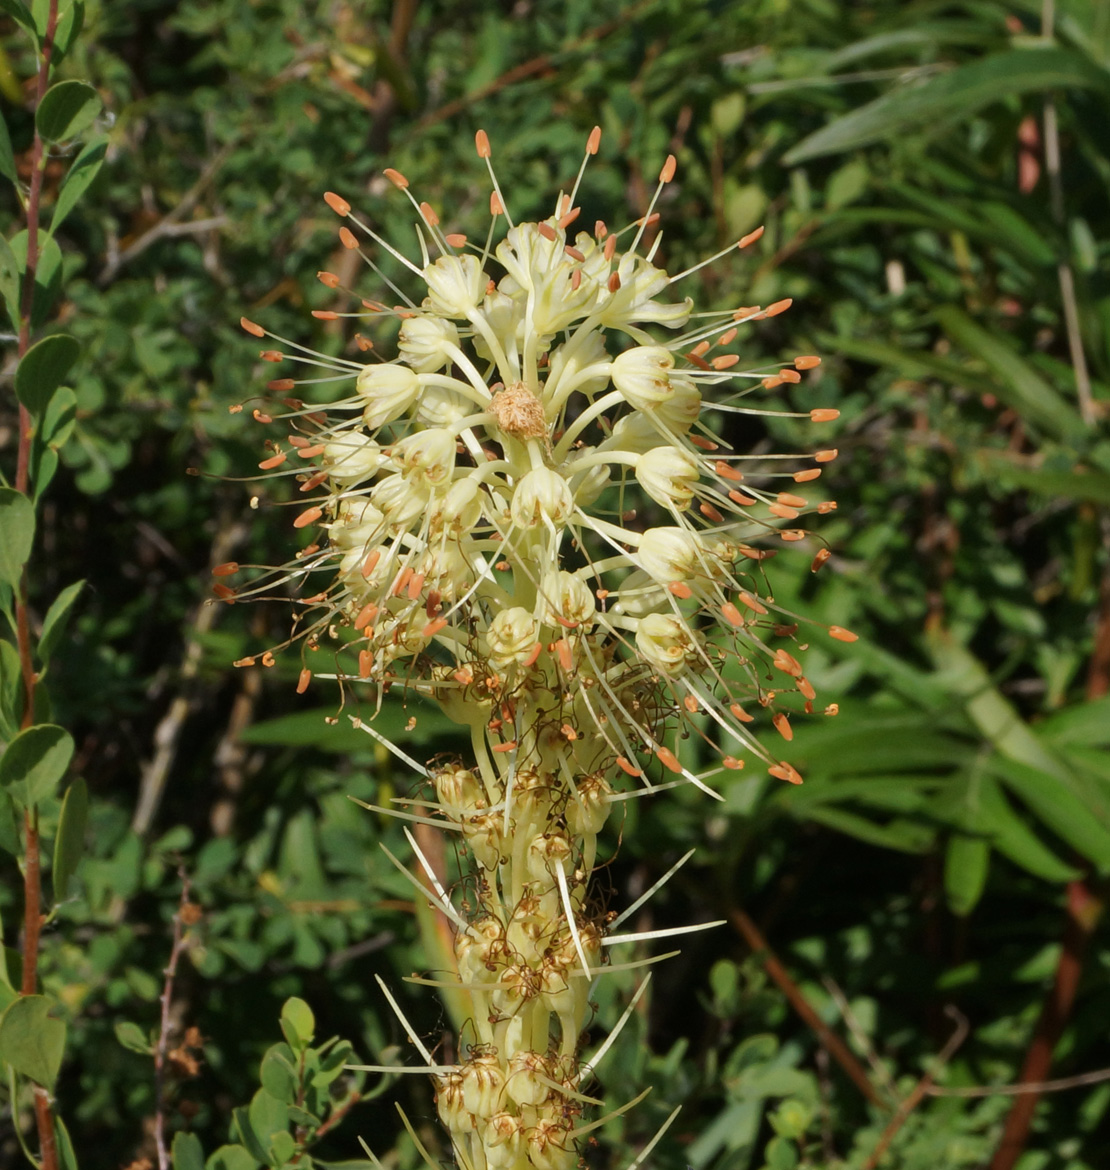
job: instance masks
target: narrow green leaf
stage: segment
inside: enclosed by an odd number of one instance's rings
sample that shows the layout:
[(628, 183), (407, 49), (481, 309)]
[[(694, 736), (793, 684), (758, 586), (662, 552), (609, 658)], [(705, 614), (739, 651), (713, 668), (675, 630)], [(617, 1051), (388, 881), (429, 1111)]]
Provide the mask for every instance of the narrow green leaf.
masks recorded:
[(59, 387), (79, 355), (80, 347), (76, 339), (67, 334), (56, 334), (44, 338), (29, 349), (21, 360), (16, 370), (14, 383), (17, 397), (36, 418), (41, 415), (54, 392)]
[(980, 825), (989, 836), (994, 849), (1014, 864), (1043, 880), (1059, 883), (1074, 880), (1080, 876), (1081, 870), (1066, 864), (1040, 840), (1013, 808), (995, 779), (988, 776), (980, 776), (978, 794), (980, 809)]
[(54, 897), (56, 903), (63, 901), (67, 895), (69, 883), (84, 853), (88, 806), (88, 796), (86, 783), (83, 778), (79, 778), (68, 788), (62, 805), (55, 843), (52, 870)]
[(68, 768), (74, 749), (73, 738), (62, 728), (52, 724), (41, 724), (24, 729), (10, 743), (0, 759), (0, 785), (8, 789), (16, 800), (30, 807), (51, 796)]
[(178, 1132), (174, 1138), (172, 1149), (172, 1162), (173, 1170), (205, 1170), (203, 1148), (199, 1139), (195, 1134), (182, 1132)]
[(68, 386), (61, 386), (51, 398), (40, 420), (37, 438), (54, 450), (60, 450), (68, 440), (76, 423), (76, 395)]
[(25, 694), (18, 651), (10, 642), (0, 639), (0, 738), (7, 742), (13, 739), (20, 729), (24, 707)]
[(0, 173), (14, 183), (18, 183), (18, 177), (9, 132), (4, 118), (0, 116)]
[(932, 846), (934, 835), (930, 828), (913, 822), (898, 820), (885, 825), (880, 825), (866, 818), (839, 808), (817, 807), (805, 809), (802, 815), (807, 819), (821, 824), (859, 840), (881, 847), (914, 854), (927, 852)]
[[(50, 314), (60, 292), (62, 275), (62, 253), (55, 239), (49, 236), (40, 236), (41, 249), (35, 277), (35, 287), (32, 302), (31, 323), (33, 328), (40, 326)], [(27, 233), (25, 229), (13, 236), (9, 242), (20, 272), (25, 271), (28, 242)], [(18, 329), (19, 307), (17, 303), (13, 319)]]
[(102, 103), (95, 89), (84, 81), (66, 80), (57, 83), (48, 89), (36, 111), (35, 120), (39, 133), (44, 140), (54, 143), (65, 141), (78, 135), (90, 125), (101, 112)]
[(70, 1135), (61, 1116), (56, 1113), (54, 1119), (55, 1138), (59, 1161), (59, 1170), (78, 1170), (78, 1164)]
[(33, 501), (36, 506), (52, 480), (57, 470), (59, 461), (57, 453), (53, 448), (44, 447), (40, 444), (32, 451), (31, 478), (33, 489)]
[(1060, 746), (1102, 747), (1110, 746), (1110, 695), (1088, 701), (1049, 715), (1038, 726), (1038, 732), (1041, 738)]
[(18, 330), (19, 320), (19, 308), (21, 269), (19, 260), (6, 237), (0, 235), (0, 293), (13, 328)]
[(259, 1136), (253, 1129), (249, 1109), (245, 1107), (237, 1107), (232, 1112), (234, 1131), (245, 1150), (256, 1160), (264, 1163), (268, 1161), (266, 1149)]
[(967, 917), (978, 903), (982, 895), (988, 875), (991, 849), (989, 844), (983, 838), (956, 832), (949, 840), (945, 856), (944, 885), (947, 903), (952, 913), (960, 917)]
[(15, 857), (22, 859), (23, 851), (14, 802), (8, 792), (0, 789), (0, 848)]
[(1017, 410), (1025, 421), (1033, 423), (1043, 432), (1059, 438), (1079, 440), (1085, 437), (1087, 429), (1075, 408), (1065, 399), (1021, 357), (1014, 347), (996, 333), (989, 332), (973, 321), (956, 305), (944, 305), (935, 310), (935, 317), (951, 340), (987, 365), (998, 381), (999, 397)]
[(39, 43), (39, 34), (30, 10), (21, 0), (0, 0), (0, 9), (9, 15), (33, 37), (37, 49)]
[(44, 995), (21, 996), (9, 1006), (0, 1020), (0, 1061), (11, 1065), (18, 1073), (47, 1088), (52, 1088), (60, 1068), (65, 1046), (66, 1027), (64, 1022), (49, 1016), (51, 1001)]
[(96, 176), (105, 158), (108, 142), (107, 137), (98, 137), (87, 144), (69, 168), (60, 186), (51, 221), (49, 232), (53, 235)]
[(86, 582), (80, 580), (69, 585), (57, 596), (49, 608), (43, 621), (42, 630), (38, 645), (38, 655), (41, 662), (47, 662), (56, 644), (64, 632), (71, 616), (70, 612), (75, 601)]
[(854, 149), (958, 119), (966, 119), (985, 106), (1012, 95), (1061, 88), (1094, 88), (1110, 94), (1110, 76), (1081, 54), (1066, 49), (1043, 48), (1006, 50), (922, 82), (906, 84), (855, 110), (807, 137), (785, 155), (783, 161), (788, 167), (818, 157)]
[(1012, 453), (990, 449), (983, 449), (976, 452), (977, 461), (1000, 480), (1003, 487), (1024, 488), (1052, 498), (1061, 498), (1110, 505), (1110, 475), (1087, 468), (1078, 467), (1068, 471), (1054, 470), (1037, 465)]
[(84, 25), (85, 5), (81, 0), (73, 0), (69, 3), (64, 0), (60, 3), (55, 38), (55, 61), (60, 61), (70, 49)]
[(33, 507), (27, 497), (11, 488), (0, 488), (0, 581), (14, 589), (18, 587), (23, 567), (29, 559), (34, 538), (35, 522)]

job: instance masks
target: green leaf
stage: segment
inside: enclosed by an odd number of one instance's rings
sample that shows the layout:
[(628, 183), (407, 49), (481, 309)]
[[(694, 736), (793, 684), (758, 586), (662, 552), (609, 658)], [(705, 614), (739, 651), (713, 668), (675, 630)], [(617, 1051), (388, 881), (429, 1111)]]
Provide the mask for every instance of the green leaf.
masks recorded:
[(234, 1130), (246, 1151), (256, 1160), (264, 1163), (268, 1160), (266, 1147), (269, 1143), (263, 1143), (260, 1135), (255, 1132), (251, 1118), (251, 1110), (247, 1107), (237, 1107), (232, 1112)]
[(59, 1158), (59, 1170), (78, 1170), (78, 1164), (70, 1135), (61, 1116), (55, 1113), (54, 1124), (56, 1145)]
[(1034, 423), (1042, 431), (1055, 437), (1077, 441), (1085, 437), (1087, 429), (1075, 408), (1065, 399), (1021, 357), (1012, 345), (996, 333), (989, 332), (973, 321), (956, 305), (944, 305), (935, 310), (935, 317), (951, 340), (985, 363), (997, 379), (999, 397), (1018, 411), (1024, 421)]
[(22, 859), (23, 851), (15, 805), (9, 793), (0, 788), (0, 848), (12, 855)]
[(34, 538), (35, 520), (32, 504), (26, 496), (10, 488), (0, 488), (0, 581), (14, 589), (18, 588), (23, 567), (29, 559)]
[(991, 848), (988, 842), (981, 837), (956, 832), (949, 840), (945, 856), (944, 885), (948, 905), (953, 914), (964, 918), (973, 910), (982, 896), (989, 870)]
[(22, 271), (19, 260), (6, 237), (0, 235), (0, 294), (3, 298), (8, 315), (14, 329), (18, 329), (19, 318), (20, 283)]
[(0, 116), (0, 173), (14, 183), (18, 183), (18, 177), (10, 137), (5, 119)]
[[(32, 301), (31, 322), (32, 328), (37, 328), (47, 318), (57, 299), (61, 287), (62, 271), (62, 253), (55, 239), (49, 236), (42, 236), (39, 260), (35, 275), (35, 287)], [(25, 230), (16, 234), (9, 242), (21, 274), (26, 269), (28, 238)], [(13, 320), (18, 329), (19, 317), (19, 308), (17, 303)]]
[(29, 8), (19, 0), (0, 0), (0, 9), (8, 14), (31, 35), (37, 48), (40, 42), (39, 33)]
[(0, 639), (0, 739), (10, 742), (18, 733), (22, 719), (25, 695), (20, 662), (16, 648), (6, 640)]
[(50, 606), (43, 621), (42, 630), (37, 649), (40, 662), (47, 662), (57, 642), (64, 632), (69, 620), (71, 608), (86, 582), (80, 580), (69, 585), (58, 595)]
[(314, 1037), (315, 1027), (314, 1013), (306, 1002), (296, 997), (291, 997), (283, 1005), (280, 1022), (287, 1041), (294, 1051), (299, 1052), (307, 1048)]
[(1066, 471), (1048, 469), (1016, 454), (993, 449), (983, 449), (976, 452), (976, 459), (990, 477), (999, 481), (1004, 488), (1014, 487), (1027, 489), (1048, 497), (1091, 502), (1105, 506), (1110, 505), (1110, 475), (1082, 467)]
[(9, 1006), (0, 1020), (0, 1061), (10, 1064), (17, 1072), (48, 1089), (52, 1087), (59, 1071), (65, 1047), (66, 1027), (64, 1022), (48, 1016), (53, 1001), (42, 995), (21, 996)]
[(263, 1088), (275, 1098), (288, 1105), (295, 1102), (297, 1095), (297, 1075), (290, 1059), (293, 1053), (287, 1045), (279, 1044), (271, 1047), (263, 1057), (260, 1069), (260, 1080)]
[(241, 1145), (237, 1144), (233, 1145), (228, 1144), (219, 1148), (209, 1157), (205, 1165), (206, 1170), (256, 1170), (261, 1159), (255, 1157)]
[(59, 387), (80, 353), (80, 347), (75, 338), (67, 334), (56, 334), (42, 339), (28, 350), (18, 365), (15, 375), (15, 389), (18, 398), (36, 418), (41, 415), (54, 392)]
[(130, 1051), (149, 1056), (153, 1054), (154, 1048), (146, 1032), (138, 1025), (130, 1021), (117, 1021), (114, 1026), (114, 1030), (117, 1040), (121, 1046)]
[(849, 150), (970, 116), (984, 106), (1012, 95), (1061, 88), (1097, 88), (1110, 93), (1110, 76), (1082, 55), (1064, 48), (1010, 49), (921, 82), (904, 85), (855, 110), (808, 136), (784, 156), (783, 161), (788, 167), (818, 157)]
[(271, 1166), (283, 1166), (293, 1158), (297, 1147), (296, 1141), (288, 1131), (281, 1131), (273, 1134), (269, 1146), (270, 1160)]
[(98, 137), (87, 143), (66, 173), (60, 186), (51, 221), (49, 234), (53, 235), (95, 178), (105, 158), (108, 142), (107, 137)]
[(68, 440), (76, 424), (76, 396), (73, 390), (66, 386), (61, 386), (53, 395), (42, 416), (36, 438), (54, 450), (59, 450)]
[(979, 776), (978, 793), (981, 828), (990, 836), (991, 843), (997, 852), (1034, 876), (1050, 882), (1059, 883), (1075, 880), (1082, 875), (1078, 868), (1066, 864), (1042, 842), (1013, 808), (997, 782), (989, 776)]
[(101, 112), (102, 102), (95, 89), (84, 81), (66, 80), (57, 83), (47, 90), (35, 113), (35, 122), (39, 133), (46, 142), (58, 143), (75, 137), (88, 127)]
[(55, 53), (54, 62), (60, 61), (70, 49), (84, 25), (85, 5), (81, 0), (74, 0), (67, 4), (65, 0), (60, 0), (55, 37)]
[(887, 825), (879, 825), (868, 819), (851, 812), (836, 808), (818, 807), (805, 809), (802, 815), (807, 819), (820, 823), (864, 842), (893, 850), (914, 854), (927, 852), (932, 846), (934, 835), (928, 827), (910, 821), (896, 820)]
[(70, 880), (75, 872), (84, 852), (88, 805), (87, 785), (83, 778), (78, 778), (68, 789), (62, 804), (54, 849), (52, 876), (55, 902), (61, 902), (66, 898)]
[(8, 789), (15, 798), (26, 806), (31, 806), (52, 795), (55, 788), (65, 774), (74, 751), (74, 742), (69, 733), (57, 725), (43, 724), (30, 727), (20, 732), (10, 743), (0, 759), (0, 785)]
[(172, 1149), (172, 1164), (173, 1170), (205, 1170), (203, 1148), (199, 1139), (195, 1134), (179, 1132), (174, 1137)]

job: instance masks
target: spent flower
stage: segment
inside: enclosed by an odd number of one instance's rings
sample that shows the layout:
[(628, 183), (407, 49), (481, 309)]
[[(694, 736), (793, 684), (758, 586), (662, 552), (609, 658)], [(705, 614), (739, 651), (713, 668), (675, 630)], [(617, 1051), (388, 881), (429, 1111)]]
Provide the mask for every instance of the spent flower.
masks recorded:
[[(417, 260), (389, 244), (337, 194), (325, 198), (343, 221), (339, 238), (374, 268), (383, 251), (408, 269), (415, 296), (386, 281), (401, 303), (362, 300), (358, 313), (317, 312), (317, 317), (400, 321), (396, 357), (382, 361), (373, 343), (356, 333), (359, 357), (327, 358), (243, 320), (248, 333), (277, 342), (262, 359), (303, 364), (310, 383), (324, 366), (351, 391), (323, 408), (294, 396), (295, 376), (269, 383), (282, 406), (253, 412), (271, 432), (260, 470), (296, 483), (301, 501), (292, 526), (315, 534), (293, 561), (238, 588), (215, 587), (229, 602), (293, 583), (301, 595), (291, 637), (262, 656), (299, 644), (302, 691), (315, 675), (420, 695), (469, 729), (474, 756), (424, 767), (390, 744), (427, 781), (434, 822), (459, 836), (475, 870), (477, 895), (463, 912), (417, 848), (436, 906), (454, 924), (457, 976), (445, 983), (471, 996), (473, 1039), (456, 1065), (438, 1066), (384, 987), (435, 1083), (439, 1113), (464, 1170), (572, 1170), (582, 1138), (606, 1119), (584, 1120), (590, 1079), (614, 1036), (585, 1061), (581, 1053), (591, 980), (609, 971), (608, 948), (626, 941), (589, 891), (600, 834), (616, 801), (660, 791), (659, 769), (714, 796), (713, 776), (751, 763), (790, 783), (801, 775), (752, 731), (760, 709), (782, 743), (791, 739), (789, 712), (813, 712), (817, 694), (803, 671), (800, 617), (776, 604), (762, 569), (778, 543), (802, 540), (797, 518), (836, 506), (800, 493), (836, 454), (831, 448), (794, 460), (734, 448), (714, 428), (717, 414), (774, 414), (761, 397), (818, 364), (807, 355), (768, 370), (742, 369), (732, 346), (740, 324), (775, 316), (790, 302), (700, 314), (674, 288), (701, 266), (673, 276), (660, 266), (655, 204), (676, 168), (669, 157), (647, 213), (622, 230), (579, 228), (578, 189), (601, 133), (593, 131), (576, 181), (541, 222), (513, 223), (481, 131), (476, 146), (491, 175), (491, 231), (483, 244), (443, 230), (435, 210), (413, 198), (403, 174), (385, 173), (416, 211)], [(837, 412), (817, 408), (789, 415), (828, 423)], [(673, 735), (678, 724), (697, 743), (680, 747)], [(696, 762), (715, 755), (721, 764), (702, 773)], [(424, 897), (427, 887), (391, 855)], [(755, 243), (757, 230), (720, 255)], [(325, 271), (320, 281), (338, 290), (340, 278)]]

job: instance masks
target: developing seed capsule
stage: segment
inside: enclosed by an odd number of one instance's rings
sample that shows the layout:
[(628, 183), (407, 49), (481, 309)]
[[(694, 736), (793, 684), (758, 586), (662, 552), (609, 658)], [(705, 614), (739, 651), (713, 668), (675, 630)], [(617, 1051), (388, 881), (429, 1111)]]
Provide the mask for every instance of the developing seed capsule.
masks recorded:
[(505, 1086), (505, 1076), (495, 1055), (488, 1054), (471, 1057), (462, 1067), (460, 1072), (463, 1104), (466, 1110), (478, 1118), (488, 1118), (500, 1110)]
[(507, 1112), (501, 1112), (496, 1114), (487, 1121), (482, 1132), (483, 1143), (482, 1150), (484, 1155), (486, 1170), (522, 1170), (522, 1156), (524, 1144), (523, 1133), (523, 1124), (520, 1118)]
[(420, 392), (420, 382), (415, 372), (406, 366), (395, 363), (366, 365), (358, 376), (356, 386), (358, 393), (368, 401), (363, 413), (363, 420), (367, 428), (372, 431), (398, 418), (408, 410), (416, 400)]
[(698, 646), (695, 635), (680, 618), (672, 614), (649, 614), (640, 620), (636, 632), (636, 647), (642, 657), (663, 673), (674, 676), (680, 674), (691, 664), (698, 660)]
[(458, 1073), (449, 1073), (439, 1078), (436, 1096), (437, 1111), (441, 1120), (450, 1133), (461, 1134), (472, 1132), (475, 1128), (475, 1117), (466, 1110), (463, 1099), (462, 1083), (463, 1077)]
[(697, 461), (687, 452), (673, 446), (659, 446), (642, 454), (635, 464), (635, 476), (646, 493), (658, 503), (684, 511), (689, 505), (694, 496), (694, 489), (700, 477), (700, 471)]
[(565, 479), (555, 471), (545, 467), (537, 467), (525, 474), (516, 485), (511, 504), (511, 514), (514, 524), (522, 528), (532, 528), (546, 521), (559, 525), (563, 524), (574, 511), (574, 501)]
[(612, 788), (602, 772), (597, 772), (586, 776), (576, 782), (576, 794), (572, 793), (567, 803), (565, 815), (568, 830), (572, 837), (585, 837), (596, 836), (604, 825), (610, 813)]
[(544, 1057), (533, 1051), (525, 1050), (514, 1053), (510, 1058), (506, 1089), (508, 1095), (517, 1105), (539, 1106), (551, 1096), (551, 1089), (541, 1080), (540, 1076), (551, 1078), (551, 1072)]
[(485, 806), (485, 793), (481, 782), (473, 771), (459, 767), (450, 767), (437, 770), (433, 775), (433, 780), (440, 803), (444, 805), (450, 814), (473, 810)]
[(577, 1165), (578, 1154), (569, 1135), (569, 1127), (561, 1121), (541, 1117), (527, 1135), (527, 1154), (531, 1165), (537, 1170), (570, 1170)]
[(487, 636), (490, 662), (497, 668), (504, 668), (512, 664), (523, 663), (535, 647), (539, 629), (531, 613), (521, 607), (512, 607), (497, 614), (490, 624)]
[(458, 330), (452, 321), (437, 317), (415, 316), (404, 321), (399, 332), (398, 348), (401, 358), (418, 373), (436, 373), (451, 362), (450, 348), (458, 349), (459, 343)]

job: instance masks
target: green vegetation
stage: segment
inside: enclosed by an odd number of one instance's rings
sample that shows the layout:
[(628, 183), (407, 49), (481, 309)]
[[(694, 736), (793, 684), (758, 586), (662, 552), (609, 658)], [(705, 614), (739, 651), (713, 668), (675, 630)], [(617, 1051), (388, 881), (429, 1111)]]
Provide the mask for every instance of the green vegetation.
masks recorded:
[[(698, 274), (700, 309), (794, 300), (790, 312), (740, 328), (744, 364), (772, 369), (802, 353), (823, 355), (819, 369), (768, 394), (768, 406), (838, 408), (824, 484), (839, 508), (809, 522), (833, 555), (812, 574), (813, 546), (786, 546), (766, 570), (779, 604), (861, 635), (851, 645), (812, 640), (806, 671), (837, 718), (795, 719), (791, 755), (806, 783), (788, 787), (751, 767), (717, 779), (722, 805), (686, 786), (614, 818), (599, 847), (614, 909), (623, 909), (692, 847), (698, 850), (633, 929), (726, 918), (730, 926), (690, 937), (656, 975), (594, 1084), (612, 1110), (653, 1084), (644, 1103), (592, 1135), (588, 1165), (625, 1168), (678, 1104), (682, 1111), (646, 1164), (668, 1170), (866, 1167), (1096, 1170), (1110, 1159), (1110, 1077), (1029, 1096), (959, 1091), (1104, 1072), (1110, 943), (1101, 924), (1110, 868), (1110, 144), (1110, 15), (1098, 0), (1057, 0), (1048, 37), (1032, 0), (806, 0), (478, 3), (304, 6), (285, 0), (61, 0), (49, 92), (34, 93), (50, 3), (0, 0), (0, 282), (8, 310), (0, 414), (0, 909), (7, 964), (0, 964), (0, 1165), (39, 1151), (33, 1083), (53, 1093), (59, 1167), (158, 1166), (155, 1117), (177, 1170), (368, 1165), (359, 1136), (391, 1170), (423, 1164), (394, 1104), (434, 1159), (449, 1159), (426, 1078), (344, 1072), (343, 1063), (412, 1063), (411, 1047), (374, 979), (384, 978), (436, 1058), (457, 1052), (451, 1005), (401, 978), (442, 968), (434, 921), (382, 850), (409, 855), (399, 824), (357, 806), (419, 793), (418, 780), (348, 721), (335, 689), (320, 680), (298, 696), (295, 654), (266, 669), (229, 666), (288, 634), (288, 606), (211, 604), (213, 566), (286, 562), (288, 522), (267, 490), (238, 482), (261, 458), (251, 408), (272, 375), (238, 318), (333, 354), (346, 345), (347, 325), (310, 314), (345, 307), (315, 274), (332, 269), (373, 298), (381, 287), (338, 243), (323, 191), (340, 191), (392, 242), (412, 242), (411, 213), (380, 174), (395, 166), (453, 231), (485, 230), (487, 185), (472, 143), (485, 127), (513, 214), (532, 216), (574, 177), (591, 126), (604, 132), (581, 195), (585, 218), (623, 224), (643, 212), (666, 154), (679, 163), (660, 209), (668, 268), (679, 271), (764, 223), (761, 240)], [(466, 748), (438, 711), (387, 700), (373, 725), (419, 759)], [(38, 824), (45, 921), (29, 988), (23, 950), (28, 826)], [(809, 422), (775, 418), (726, 432), (743, 447), (813, 448)], [(598, 986), (595, 1038), (614, 1027), (637, 983), (630, 971)], [(25, 299), (30, 209), (41, 217), (36, 278)], [(37, 680), (27, 709), (18, 615)], [(164, 968), (176, 959), (163, 1025)]]

